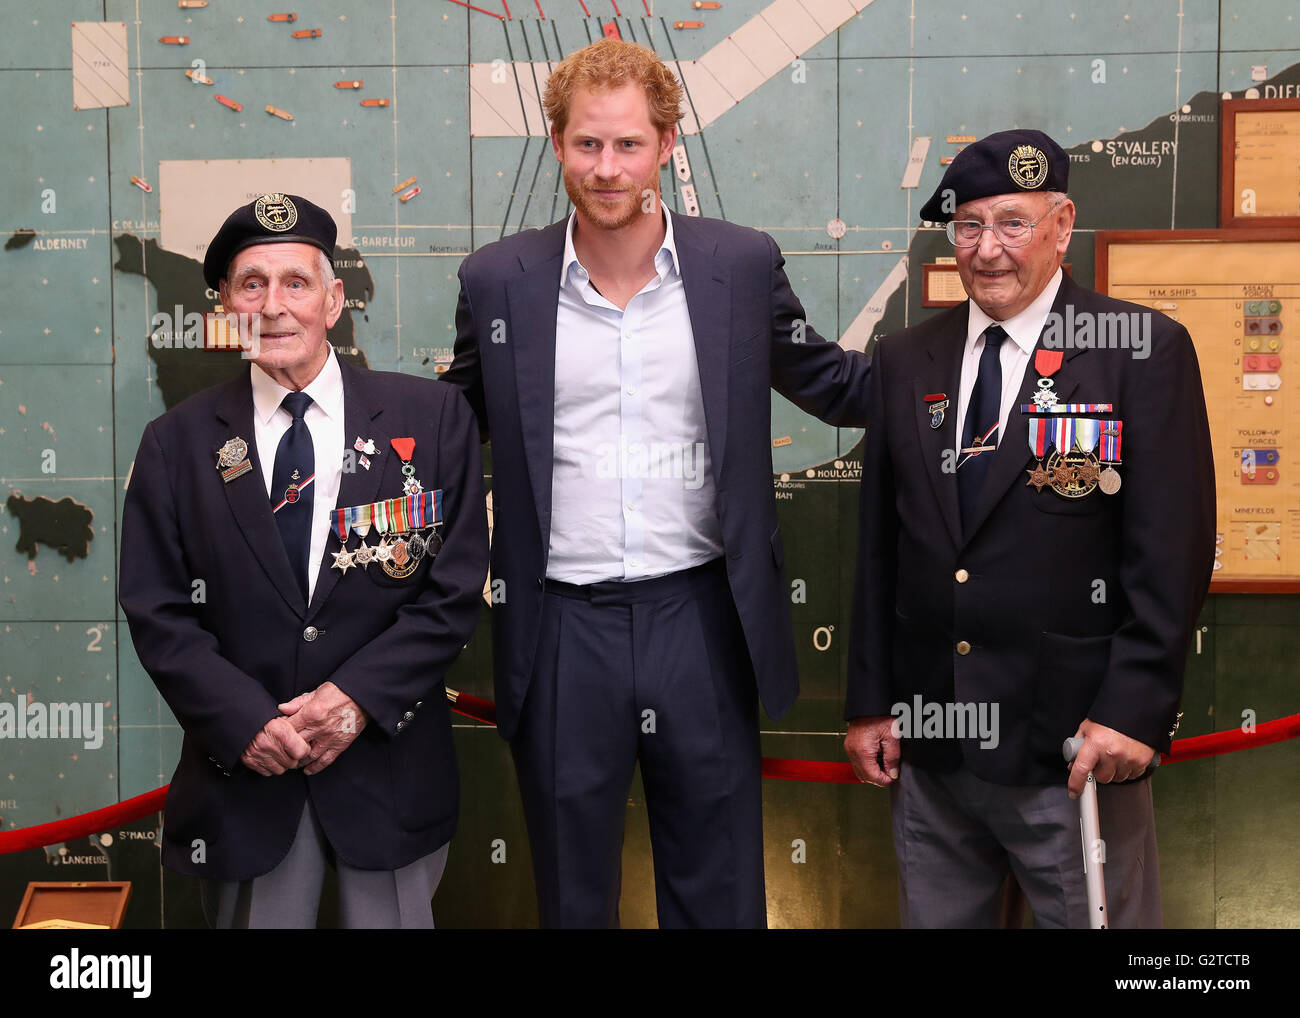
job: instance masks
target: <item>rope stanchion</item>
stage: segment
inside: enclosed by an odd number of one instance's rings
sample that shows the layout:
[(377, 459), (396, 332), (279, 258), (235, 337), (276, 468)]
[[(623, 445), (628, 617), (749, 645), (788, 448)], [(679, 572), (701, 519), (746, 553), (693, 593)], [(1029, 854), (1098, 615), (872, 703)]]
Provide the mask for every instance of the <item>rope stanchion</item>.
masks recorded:
[[(102, 832), (110, 828), (132, 822), (162, 809), (169, 786), (164, 786), (128, 800), (84, 814), (41, 825), (0, 832), (0, 855), (44, 846)], [(1162, 755), (1162, 765), (1209, 757), (1262, 746), (1300, 737), (1300, 713), (1260, 724), (1248, 731), (1237, 729), (1178, 740), (1173, 743), (1170, 752)], [(859, 783), (849, 763), (762, 757), (762, 775), (764, 779), (825, 783)], [(496, 726), (496, 708), (494, 702), (448, 688), (447, 695), (453, 711), (474, 721)]]

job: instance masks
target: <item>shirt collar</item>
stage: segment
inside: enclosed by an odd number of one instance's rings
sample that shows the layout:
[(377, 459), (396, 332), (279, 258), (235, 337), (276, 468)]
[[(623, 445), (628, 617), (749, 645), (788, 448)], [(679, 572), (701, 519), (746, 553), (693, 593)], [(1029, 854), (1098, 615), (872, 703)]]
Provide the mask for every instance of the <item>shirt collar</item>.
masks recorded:
[(969, 301), (968, 328), (966, 350), (968, 354), (973, 352), (975, 342), (991, 324), (1000, 324), (1010, 337), (1025, 354), (1031, 353), (1036, 346), (1061, 284), (1064, 274), (1059, 265), (1054, 276), (1029, 306), (1008, 320), (997, 322), (976, 305), (974, 301)]
[[(670, 270), (680, 275), (680, 268), (675, 243), (672, 218), (660, 200), (659, 203), (665, 224), (665, 237), (654, 258), (656, 271), (661, 281)], [(581, 278), (585, 280), (588, 276), (588, 272), (577, 257), (573, 242), (573, 237), (576, 219), (576, 209), (570, 215), (567, 221), (564, 252), (561, 274), (561, 285), (567, 284), (571, 277), (571, 268), (576, 265), (581, 272)]]
[[(326, 362), (315, 378), (302, 390), (313, 399), (313, 404), (332, 419), (339, 419), (343, 409), (343, 392), (341, 372), (333, 346), (329, 344), (329, 351)], [(291, 390), (274, 380), (256, 364), (252, 364), (250, 374), (255, 414), (263, 425), (269, 424), (284, 398)]]

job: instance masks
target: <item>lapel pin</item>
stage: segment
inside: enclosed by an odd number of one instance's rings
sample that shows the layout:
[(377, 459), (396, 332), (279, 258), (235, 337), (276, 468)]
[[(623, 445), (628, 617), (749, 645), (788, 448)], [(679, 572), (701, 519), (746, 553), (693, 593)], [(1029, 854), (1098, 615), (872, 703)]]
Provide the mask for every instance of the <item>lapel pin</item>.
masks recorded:
[(356, 451), (371, 456), (377, 455), (376, 445), (373, 439), (363, 439), (359, 436), (354, 442), (353, 447)]
[(221, 471), (223, 482), (228, 483), (252, 469), (248, 456), (248, 443), (239, 436), (226, 441), (218, 452), (217, 468)]
[(930, 416), (930, 428), (937, 430), (942, 426), (944, 419), (944, 413), (950, 402), (945, 393), (923, 395), (923, 401), (926, 405), (927, 412)]

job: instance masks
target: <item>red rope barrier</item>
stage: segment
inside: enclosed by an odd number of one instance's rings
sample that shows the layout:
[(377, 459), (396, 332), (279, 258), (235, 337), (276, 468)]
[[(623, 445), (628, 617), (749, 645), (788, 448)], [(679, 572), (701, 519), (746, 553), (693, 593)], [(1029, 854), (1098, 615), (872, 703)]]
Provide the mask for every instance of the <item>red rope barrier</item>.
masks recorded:
[[(84, 814), (41, 825), (0, 832), (0, 855), (67, 841), (131, 822), (161, 810), (169, 786), (164, 786), (128, 800)], [(1170, 752), (1162, 756), (1162, 765), (1230, 753), (1300, 737), (1300, 713), (1260, 724), (1250, 731), (1235, 729), (1174, 741)], [(762, 757), (762, 776), (768, 779), (828, 783), (859, 783), (848, 762), (815, 761)], [(493, 702), (465, 693), (448, 690), (452, 710), (472, 720), (491, 725), (496, 724), (496, 708)]]
[(36, 826), (16, 829), (0, 833), (0, 854), (21, 851), (66, 841), (103, 831), (112, 827), (161, 811), (169, 785), (156, 789), (130, 799), (83, 814)]

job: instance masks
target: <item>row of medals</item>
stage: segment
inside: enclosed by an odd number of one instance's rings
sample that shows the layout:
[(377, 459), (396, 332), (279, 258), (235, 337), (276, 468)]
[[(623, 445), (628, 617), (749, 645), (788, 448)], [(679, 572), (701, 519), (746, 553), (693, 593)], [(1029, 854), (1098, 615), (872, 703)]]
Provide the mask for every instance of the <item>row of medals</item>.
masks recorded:
[(387, 535), (376, 545), (367, 545), (363, 537), (360, 546), (351, 550), (345, 549), (335, 554), (334, 568), (339, 568), (344, 575), (354, 565), (366, 568), (374, 561), (393, 579), (403, 579), (411, 575), (425, 555), (435, 556), (441, 546), (441, 538), (432, 526), (422, 531), (417, 531), (399, 536)]
[[(1064, 454), (1054, 450), (1045, 463), (1039, 459), (1034, 469), (1026, 471), (1030, 476), (1025, 486), (1034, 486), (1039, 493), (1047, 485), (1060, 496), (1070, 499), (1085, 497), (1098, 487), (1107, 495), (1115, 495), (1121, 487), (1121, 477), (1111, 464), (1102, 469), (1099, 459), (1091, 452), (1082, 452), (1073, 448)], [(1033, 403), (1044, 411), (1049, 410), (1059, 402), (1050, 378), (1039, 378), (1038, 390), (1033, 396)]]
[(1054, 451), (1048, 458), (1045, 465), (1042, 460), (1031, 470), (1025, 471), (1030, 475), (1026, 486), (1034, 486), (1040, 493), (1044, 486), (1048, 486), (1060, 496), (1072, 499), (1084, 497), (1099, 487), (1104, 494), (1113, 495), (1120, 491), (1121, 477), (1112, 465), (1103, 468), (1094, 454), (1072, 450), (1064, 456)]

